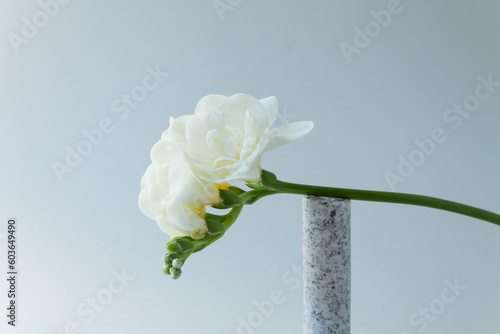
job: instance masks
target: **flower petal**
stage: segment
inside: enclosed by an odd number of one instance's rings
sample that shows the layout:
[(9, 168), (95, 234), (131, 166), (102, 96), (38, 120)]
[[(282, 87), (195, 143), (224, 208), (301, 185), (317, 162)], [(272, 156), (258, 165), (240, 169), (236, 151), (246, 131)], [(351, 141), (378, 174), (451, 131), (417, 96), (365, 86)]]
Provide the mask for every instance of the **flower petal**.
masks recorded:
[(219, 109), (222, 113), (226, 114), (225, 117), (229, 117), (229, 116), (234, 114), (239, 115), (240, 120), (243, 120), (246, 113), (248, 112), (252, 115), (255, 120), (256, 124), (265, 124), (265, 126), (271, 122), (272, 117), (261, 102), (255, 98), (249, 95), (240, 93), (231, 96), (221, 105)]
[(276, 97), (275, 96), (271, 96), (260, 100), (259, 101), (264, 107), (271, 115), (277, 115), (278, 113), (278, 101)]
[[(172, 203), (167, 207), (165, 212), (166, 214), (165, 219), (160, 220), (159, 224), (160, 228), (169, 227), (180, 232), (178, 235), (191, 235), (194, 233), (199, 235), (203, 235), (208, 229), (205, 220), (199, 216), (191, 209), (187, 206), (183, 204), (177, 203)], [(178, 236), (176, 235), (170, 235), (173, 236)]]
[(265, 150), (267, 152), (285, 144), (301, 138), (311, 131), (315, 124), (311, 121), (304, 121), (300, 122), (289, 123), (276, 128), (272, 130), (273, 133), (269, 142)]
[(214, 94), (210, 94), (200, 99), (196, 106), (194, 114), (207, 113), (211, 113), (218, 110), (221, 104), (225, 102), (228, 98), (228, 97), (221, 95)]
[(184, 143), (187, 141), (186, 136), (186, 125), (188, 121), (193, 115), (184, 115), (174, 119), (172, 116), (170, 119), (170, 125), (168, 129), (164, 131), (161, 137), (162, 140), (167, 139), (173, 142), (180, 143)]

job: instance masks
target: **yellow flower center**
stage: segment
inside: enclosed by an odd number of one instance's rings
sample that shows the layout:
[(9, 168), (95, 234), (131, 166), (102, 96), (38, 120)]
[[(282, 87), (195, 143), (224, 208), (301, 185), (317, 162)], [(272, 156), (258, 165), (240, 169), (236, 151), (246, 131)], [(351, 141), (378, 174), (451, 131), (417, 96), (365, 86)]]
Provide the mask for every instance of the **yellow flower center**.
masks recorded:
[(193, 212), (199, 216), (199, 217), (203, 217), (206, 211), (206, 209), (204, 205), (200, 205), (197, 207), (192, 207)]
[(228, 183), (224, 183), (222, 184), (215, 184), (215, 185), (218, 189), (225, 190), (229, 190), (229, 186), (232, 186)]

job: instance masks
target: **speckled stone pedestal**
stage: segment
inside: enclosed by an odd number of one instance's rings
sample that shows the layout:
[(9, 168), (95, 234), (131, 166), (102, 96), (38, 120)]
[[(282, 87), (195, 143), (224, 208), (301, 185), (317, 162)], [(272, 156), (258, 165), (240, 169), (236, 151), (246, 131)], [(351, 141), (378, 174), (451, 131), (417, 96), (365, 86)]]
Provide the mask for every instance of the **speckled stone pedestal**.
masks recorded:
[(305, 196), (303, 200), (303, 262), (304, 294), (304, 334), (350, 334), (350, 296), (351, 274), (350, 229), (350, 200), (345, 199)]

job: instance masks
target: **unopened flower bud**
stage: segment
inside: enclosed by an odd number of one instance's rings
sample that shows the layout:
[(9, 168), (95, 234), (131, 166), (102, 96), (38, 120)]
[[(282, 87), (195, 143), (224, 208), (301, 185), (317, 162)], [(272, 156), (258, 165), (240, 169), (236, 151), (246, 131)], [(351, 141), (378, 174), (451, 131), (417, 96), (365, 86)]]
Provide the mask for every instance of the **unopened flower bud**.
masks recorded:
[(172, 267), (169, 271), (170, 271), (170, 276), (171, 274), (172, 278), (176, 279), (180, 277), (182, 273), (181, 269), (179, 268)]
[(171, 265), (167, 265), (165, 266), (164, 266), (163, 270), (165, 274), (169, 275), (170, 273)]
[(182, 267), (183, 263), (184, 262), (180, 259), (174, 259), (172, 262), (172, 267), (175, 268), (180, 269)]

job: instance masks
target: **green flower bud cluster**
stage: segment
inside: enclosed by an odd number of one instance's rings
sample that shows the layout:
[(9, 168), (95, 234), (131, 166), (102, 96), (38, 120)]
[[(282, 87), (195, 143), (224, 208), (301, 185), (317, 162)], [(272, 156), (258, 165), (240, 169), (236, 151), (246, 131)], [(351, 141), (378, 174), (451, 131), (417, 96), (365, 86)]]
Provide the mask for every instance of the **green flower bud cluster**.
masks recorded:
[(277, 192), (258, 183), (247, 184), (252, 190), (246, 192), (238, 187), (230, 186), (228, 190), (220, 189), (221, 202), (212, 206), (217, 209), (231, 209), (231, 211), (225, 215), (215, 215), (207, 212), (204, 217), (208, 230), (203, 238), (196, 240), (190, 237), (186, 236), (175, 237), (168, 241), (165, 246), (168, 252), (163, 258), (164, 264), (164, 273), (171, 276), (175, 279), (179, 278), (182, 273), (181, 269), (187, 259), (192, 254), (202, 250), (223, 236), (226, 232), (236, 220), (245, 204), (252, 204), (259, 199), (266, 196)]
[(164, 261), (164, 273), (170, 275), (175, 279), (179, 278), (181, 274), (182, 273), (181, 268), (184, 263), (184, 260), (183, 260), (181, 255), (175, 252), (171, 252), (173, 253), (168, 253), (163, 257)]
[(181, 268), (189, 256), (193, 253), (199, 252), (212, 243), (219, 239), (234, 222), (241, 211), (243, 205), (240, 205), (233, 208), (228, 214), (220, 216), (207, 213), (204, 217), (207, 225), (208, 230), (204, 237), (196, 240), (187, 236), (175, 237), (168, 241), (165, 246), (168, 252), (163, 258), (164, 262), (164, 273), (171, 276), (175, 279), (179, 278), (182, 272)]
[(185, 236), (172, 238), (165, 246), (168, 252), (163, 258), (164, 262), (164, 273), (171, 276), (176, 280), (182, 273), (181, 268), (189, 256), (193, 253), (198, 252), (221, 237), (225, 233), (226, 229), (223, 223), (229, 224), (232, 212), (234, 216), (234, 211), (231, 211), (228, 215), (220, 216), (209, 214), (205, 215), (208, 231), (205, 236), (201, 239), (196, 240), (190, 237)]

